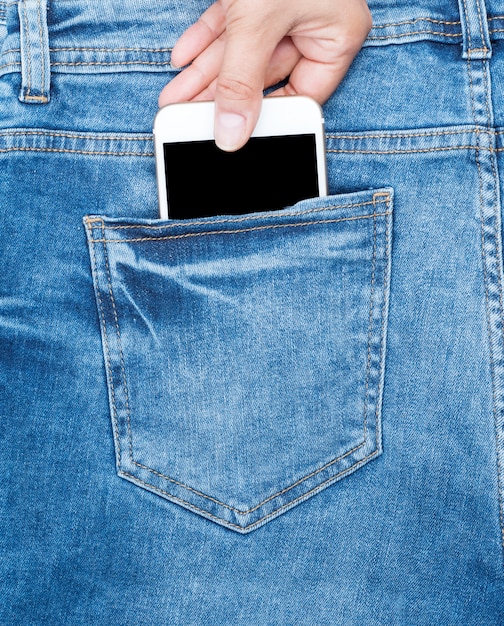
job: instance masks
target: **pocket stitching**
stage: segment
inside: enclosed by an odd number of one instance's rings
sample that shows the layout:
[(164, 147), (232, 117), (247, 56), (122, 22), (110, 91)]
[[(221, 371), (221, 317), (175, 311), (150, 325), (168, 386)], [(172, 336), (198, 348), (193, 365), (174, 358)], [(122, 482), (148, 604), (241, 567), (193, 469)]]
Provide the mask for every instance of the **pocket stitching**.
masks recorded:
[[(309, 226), (315, 224), (322, 224), (335, 223), (343, 221), (354, 221), (362, 219), (380, 217), (389, 215), (391, 211), (385, 211), (381, 213), (374, 213), (360, 216), (322, 220), (294, 223), (264, 225), (232, 230), (217, 230), (211, 231), (183, 233), (178, 235), (170, 235), (154, 237), (150, 236), (127, 239), (90, 239), (94, 243), (112, 244), (119, 243), (138, 243), (146, 241), (160, 241), (173, 240), (194, 237), (199, 237), (215, 235), (229, 235), (247, 232), (258, 231), (283, 228)], [(100, 218), (95, 218), (93, 222), (101, 221)], [(142, 229), (142, 226), (136, 228)]]
[[(373, 315), (373, 306), (377, 245), (376, 217), (389, 216), (390, 193), (378, 193), (373, 195), (373, 201), (346, 205), (325, 207), (316, 211), (370, 204), (375, 205), (375, 213), (367, 215), (327, 220), (320, 220), (295, 224), (279, 224), (226, 231), (213, 231), (161, 237), (151, 237), (115, 240), (106, 238), (104, 221), (100, 218), (86, 218), (86, 222), (92, 234), (94, 228), (93, 224), (99, 223), (102, 233), (102, 239), (89, 238), (91, 243), (103, 243), (105, 263), (110, 300), (112, 305), (119, 347), (122, 378), (125, 396), (129, 445), (129, 459), (133, 464), (240, 515), (250, 514), (265, 504), (299, 485), (359, 449), (366, 443), (369, 378), (371, 363), (371, 343)], [(154, 241), (179, 238), (183, 236), (191, 236), (217, 234), (228, 234), (292, 226), (303, 226), (353, 220), (366, 219), (373, 218), (373, 266), (371, 284), (370, 310), (368, 332), (368, 357), (366, 377), (366, 398), (364, 412), (364, 440), (355, 447), (299, 479), (294, 483), (270, 496), (252, 508), (242, 511), (203, 493), (134, 460), (130, 416), (129, 396), (119, 322), (112, 285), (110, 265), (108, 260), (107, 243), (133, 242), (149, 240)], [(101, 296), (98, 296), (107, 354), (106, 360), (111, 392), (111, 398), (114, 410), (114, 428), (118, 449), (118, 469), (121, 474), (129, 477), (172, 499), (182, 503), (206, 516), (220, 521), (227, 525), (242, 530), (251, 528), (275, 515), (284, 508), (293, 506), (299, 501), (320, 490), (329, 482), (334, 482), (343, 475), (353, 471), (377, 454), (379, 444), (367, 455), (339, 473), (329, 477), (321, 483), (247, 526), (240, 526), (182, 499), (175, 495), (124, 471), (121, 466), (122, 451), (120, 447), (117, 409), (115, 401), (114, 383), (108, 342), (107, 327)], [(389, 252), (388, 223), (385, 227), (385, 245), (384, 294), (381, 317), (380, 350), (380, 363), (383, 355), (383, 337), (385, 325), (387, 274), (386, 266), (388, 262)], [(385, 202), (387, 211), (376, 213), (376, 202), (381, 203)], [(377, 426), (376, 442), (379, 443), (378, 430), (378, 414), (379, 406), (377, 402), (375, 409), (375, 422)], [(93, 244), (93, 264), (96, 272), (97, 265), (95, 249)], [(379, 379), (377, 398), (381, 396), (381, 382)], [(124, 226), (124, 228), (142, 228), (142, 226)]]
[[(387, 202), (386, 198), (390, 197), (388, 193), (384, 192), (379, 192), (373, 195), (373, 200), (364, 202), (319, 207), (290, 213), (282, 212), (272, 212), (264, 214), (259, 217), (254, 214), (250, 214), (237, 218), (228, 218), (216, 220), (208, 219), (200, 221), (187, 221), (187, 225), (192, 226), (202, 226), (214, 224), (235, 223), (260, 219), (271, 219), (277, 217), (296, 217), (302, 215), (319, 212), (364, 206), (369, 205), (376, 207), (376, 198), (381, 197), (385, 198), (379, 202)], [(111, 226), (107, 226), (107, 230), (123, 230), (132, 229), (159, 230), (176, 228), (185, 225), (184, 221), (179, 220), (175, 223), (171, 224), (167, 223), (156, 225), (127, 224)], [(87, 223), (100, 222), (104, 221), (99, 217), (87, 218)]]
[[(122, 452), (119, 432), (118, 419), (118, 413), (115, 396), (115, 388), (113, 378), (109, 343), (106, 319), (103, 303), (100, 291), (98, 287), (95, 291), (97, 296), (100, 314), (101, 322), (100, 326), (102, 330), (104, 341), (106, 357), (106, 370), (108, 382), (108, 389), (110, 390), (111, 402), (113, 409), (114, 438), (116, 445), (116, 461), (119, 468), (121, 464), (121, 458)], [(98, 276), (98, 266), (96, 256), (96, 250), (93, 244), (92, 251), (93, 272)], [(110, 276), (110, 271), (107, 272)]]
[[(361, 466), (378, 454), (378, 450), (374, 449), (369, 454), (358, 461), (353, 465), (335, 475), (328, 478), (311, 489), (253, 522), (247, 525), (243, 526), (234, 523), (199, 507), (198, 506), (145, 481), (121, 469), (118, 471), (122, 475), (131, 478), (133, 482), (140, 483), (150, 488), (155, 491), (169, 496), (169, 500), (174, 500), (181, 503), (189, 508), (202, 514), (202, 516), (217, 520), (226, 526), (235, 528), (243, 532), (244, 530), (251, 531), (255, 526), (260, 525), (272, 517), (276, 516), (281, 511), (287, 508), (291, 508), (301, 501), (322, 490), (327, 483), (335, 482), (341, 477), (356, 470)], [(208, 496), (204, 496), (211, 500)]]

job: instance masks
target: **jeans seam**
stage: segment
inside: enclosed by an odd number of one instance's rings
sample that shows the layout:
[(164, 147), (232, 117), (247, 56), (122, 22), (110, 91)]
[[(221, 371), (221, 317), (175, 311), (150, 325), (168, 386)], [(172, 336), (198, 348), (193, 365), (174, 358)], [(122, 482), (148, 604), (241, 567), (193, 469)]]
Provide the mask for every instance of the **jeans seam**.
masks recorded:
[[(98, 281), (98, 265), (96, 255), (96, 249), (94, 245), (91, 245), (92, 251), (92, 267), (96, 283), (96, 292), (98, 304), (98, 311), (101, 322), (100, 326), (103, 330), (103, 335), (105, 347), (105, 361), (106, 371), (110, 393), (112, 408), (112, 417), (114, 436), (117, 451), (116, 456), (116, 461), (119, 468), (121, 464), (121, 446), (118, 423), (118, 413), (115, 395), (115, 387), (113, 381), (113, 377), (109, 344), (106, 320), (104, 307), (100, 292)], [(104, 244), (104, 254), (106, 253)]]
[[(328, 206), (289, 213), (282, 213), (280, 217), (296, 217), (302, 215), (333, 210), (337, 210), (345, 208), (351, 208), (369, 205), (376, 206), (376, 201), (372, 201)], [(131, 229), (154, 230), (173, 229), (183, 225), (179, 222), (176, 224), (165, 223), (161, 225), (135, 225), (129, 224), (113, 226), (107, 226), (107, 230), (124, 230)], [(200, 226), (217, 224), (236, 223), (248, 221), (252, 219), (250, 215), (238, 218), (230, 218), (208, 221), (191, 221), (190, 226)], [(278, 217), (278, 213), (273, 212), (263, 216), (260, 219), (272, 219)], [(101, 221), (101, 218), (89, 218), (89, 222), (95, 220)]]
[[(384, 357), (384, 351), (386, 348), (386, 323), (387, 317), (389, 284), (388, 283), (390, 256), (390, 244), (389, 231), (392, 226), (387, 225), (385, 232), (385, 262), (383, 288), (383, 297), (381, 317), (381, 324), (380, 347), (379, 363), (381, 376), (378, 380), (378, 388), (377, 399), (381, 402), (384, 380), (385, 365), (383, 361)], [(375, 422), (377, 447), (381, 445), (381, 424), (378, 418), (378, 409), (379, 405), (377, 400), (375, 407)], [(391, 215), (390, 206), (390, 195), (386, 197), (386, 206), (390, 216)]]
[(320, 483), (316, 486), (292, 500), (282, 505), (273, 511), (262, 517), (250, 524), (243, 526), (238, 525), (199, 507), (198, 506), (154, 485), (143, 480), (123, 470), (120, 470), (122, 474), (133, 479), (134, 482), (139, 482), (151, 488), (155, 491), (162, 493), (171, 499), (187, 505), (191, 509), (198, 511), (205, 517), (209, 517), (223, 523), (226, 526), (241, 530), (249, 530), (269, 519), (283, 509), (294, 506), (300, 500), (306, 499), (310, 495), (322, 489), (326, 483), (334, 481), (362, 465), (373, 457), (377, 455), (377, 450), (375, 449), (358, 461), (353, 465)]
[[(104, 254), (105, 264), (108, 282), (109, 294), (110, 303), (111, 302), (119, 349), (119, 353), (122, 379), (122, 385), (124, 389), (125, 399), (125, 406), (127, 418), (127, 424), (129, 448), (130, 458), (133, 459), (133, 450), (131, 428), (130, 418), (131, 412), (129, 398), (129, 391), (127, 381), (124, 356), (122, 346), (122, 342), (118, 316), (112, 284), (110, 267), (108, 257), (107, 247), (104, 243)], [(111, 379), (113, 385), (112, 371), (111, 373)], [(104, 232), (104, 225), (102, 222), (102, 228)], [(104, 233), (102, 237), (106, 237)], [(119, 462), (119, 468), (121, 465)]]
[(350, 139), (354, 140), (374, 138), (390, 138), (395, 139), (404, 138), (406, 139), (414, 137), (431, 137), (451, 135), (459, 135), (464, 131), (458, 130), (434, 131), (425, 130), (425, 131), (397, 133), (392, 132), (384, 133), (377, 133), (371, 132), (367, 134), (356, 134), (348, 133), (347, 135), (339, 134), (326, 134), (326, 138), (331, 139)]
[(463, 32), (455, 33), (448, 33), (440, 32), (429, 30), (421, 30), (419, 31), (402, 33), (398, 34), (387, 35), (379, 36), (369, 36), (366, 40), (376, 40), (395, 39), (419, 35), (431, 35), (445, 37), (450, 38), (461, 37)]
[[(42, 46), (43, 38), (42, 18), (41, 15), (41, 0), (37, 0), (37, 14), (39, 34), (39, 40)], [(46, 70), (44, 61), (42, 61), (41, 66), (41, 70), (42, 78), (41, 82), (43, 91), (45, 89), (45, 74)], [(40, 99), (47, 100), (47, 96), (39, 96)]]
[[(463, 0), (464, 11), (466, 23), (466, 29), (468, 41), (468, 46), (467, 46), (469, 50), (472, 48), (471, 43), (471, 30), (469, 27), (469, 19), (466, 0)], [(474, 121), (476, 121), (474, 114), (473, 117)]]
[(73, 133), (67, 132), (57, 132), (45, 130), (17, 131), (6, 131), (0, 130), (0, 136), (12, 137), (19, 136), (23, 137), (26, 136), (59, 137), (74, 139), (93, 140), (110, 140), (133, 141), (152, 141), (152, 135), (139, 137), (139, 136), (116, 135), (112, 134), (109, 135), (105, 134), (101, 135), (85, 134), (77, 132)]
[(313, 225), (314, 224), (324, 224), (335, 223), (345, 221), (353, 221), (388, 215), (391, 212), (384, 212), (380, 213), (375, 213), (361, 216), (312, 221), (295, 223), (264, 225), (246, 228), (230, 230), (218, 230), (210, 231), (185, 233), (178, 235), (172, 235), (153, 237), (143, 237), (127, 239), (103, 239), (92, 240), (98, 243), (109, 243), (113, 244), (145, 242), (146, 241), (158, 241), (173, 240), (197, 237), (224, 235), (231, 235), (246, 232), (259, 231), (284, 228), (293, 228)]
[(26, 52), (27, 68), (27, 88), (25, 96), (30, 96), (31, 86), (31, 52), (30, 48), (31, 46), (29, 33), (29, 29), (27, 9), (26, 2), (23, 1), (23, 18), (25, 23), (26, 39), (26, 47), (28, 48)]
[[(443, 151), (448, 151), (462, 149), (468, 149), (472, 150), (477, 149), (477, 146), (469, 145), (459, 145), (457, 146), (449, 146), (421, 149), (423, 148), (416, 148), (396, 150), (375, 150), (371, 149), (369, 150), (361, 149), (363, 150), (355, 149), (327, 149), (326, 152), (331, 153), (381, 154), (395, 154), (418, 153), (425, 153)], [(491, 148), (481, 148), (491, 151)]]
[[(504, 508), (502, 488), (502, 471), (497, 428), (497, 419), (495, 389), (493, 387), (494, 405), (494, 421), (496, 429), (496, 448), (497, 470), (497, 477), (499, 496), (499, 512), (501, 528), (501, 545), (504, 550)], [(490, 99), (489, 89), (490, 89), (488, 73), (488, 63), (484, 59), (482, 64), (484, 76), (485, 102), (489, 129), (491, 123), (489, 98)], [(497, 272), (498, 279), (499, 297), (502, 341), (504, 341), (504, 314), (503, 293), (501, 277), (501, 271)], [(490, 159), (494, 184), (494, 190), (498, 189), (498, 178), (493, 157)], [(479, 11), (479, 0), (476, 0), (478, 5)], [(493, 195), (496, 196), (495, 190)], [(495, 201), (494, 205), (498, 204)]]
[[(479, 0), (475, 0), (475, 1), (477, 8), (478, 17), (480, 33), (481, 41), (483, 42), (485, 41), (485, 37), (484, 37), (482, 20), (480, 2)], [(483, 51), (487, 51), (486, 45), (483, 46)]]
[(133, 65), (138, 65), (167, 66), (171, 66), (171, 61), (157, 61), (131, 60), (129, 61), (109, 61), (111, 62), (94, 61), (84, 62), (86, 61), (78, 62), (65, 62), (61, 61), (57, 62), (52, 62), (51, 65), (52, 67), (61, 66), (69, 67), (80, 66), (110, 66)]
[[(104, 47), (52, 47), (48, 49), (51, 53), (68, 52), (74, 51), (77, 52), (133, 52), (156, 53), (163, 53), (172, 52), (173, 48), (172, 47), (160, 48), (127, 47), (110, 48)], [(21, 48), (11, 48), (1, 51), (0, 56), (14, 53), (21, 53)]]
[(381, 24), (377, 25), (373, 25), (373, 29), (385, 28), (390, 27), (406, 25), (413, 25), (420, 21), (426, 21), (430, 23), (438, 24), (453, 25), (459, 25), (461, 20), (451, 21), (439, 20), (427, 17), (419, 17), (412, 20), (408, 20), (399, 22)]
[[(490, 364), (492, 395), (492, 411), (494, 420), (497, 472), (498, 501), (501, 538), (501, 549), (504, 549), (504, 520), (503, 497), (501, 484), (502, 478), (502, 471), (499, 446), (497, 405), (495, 359), (492, 335), (492, 321), (490, 315), (490, 301), (489, 286), (491, 278), (488, 273), (485, 246), (486, 241), (485, 237), (483, 183), (483, 177), (479, 155), (479, 147), (480, 137), (478, 132), (476, 138), (478, 146), (475, 152), (475, 156), (478, 172), (479, 190), (480, 212), (481, 248), (485, 297), (487, 335), (490, 357)], [(470, 88), (471, 108), (474, 122), (476, 123), (475, 97), (470, 55), (467, 59), (467, 66)], [(503, 317), (502, 286), (500, 276), (500, 268), (497, 268), (497, 274), (499, 298), (499, 314), (502, 326)], [(490, 123), (489, 114), (489, 96), (487, 82), (485, 78), (485, 102), (488, 124)], [(492, 161), (492, 172), (494, 179), (494, 188), (498, 183), (494, 166)], [(487, 64), (483, 61), (482, 67), (486, 74)], [(498, 262), (498, 257), (494, 260)]]
[[(365, 389), (364, 414), (364, 441), (366, 440), (367, 434), (367, 420), (369, 388), (369, 382), (371, 367), (371, 348), (372, 340), (373, 318), (374, 291), (375, 285), (376, 257), (377, 252), (376, 247), (377, 234), (376, 225), (376, 208), (373, 214), (373, 255), (372, 264), (371, 285), (370, 304), (368, 328), (367, 364), (366, 370)], [(373, 202), (375, 198), (373, 195)]]

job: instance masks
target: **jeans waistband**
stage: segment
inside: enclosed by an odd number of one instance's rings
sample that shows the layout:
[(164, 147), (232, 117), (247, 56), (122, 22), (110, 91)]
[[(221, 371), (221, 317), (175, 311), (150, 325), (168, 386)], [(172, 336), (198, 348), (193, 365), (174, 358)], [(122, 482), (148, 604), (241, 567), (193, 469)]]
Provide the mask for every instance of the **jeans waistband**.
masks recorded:
[[(211, 4), (210, 0), (150, 0), (29, 0), (0, 0), (0, 75), (19, 71), (22, 76), (20, 99), (26, 103), (43, 104), (49, 100), (50, 76), (52, 72), (75, 73), (111, 73), (129, 71), (165, 72), (170, 69), (171, 49), (178, 37)], [(368, 0), (373, 17), (373, 27), (364, 46), (397, 45), (421, 41), (432, 41), (460, 46), (462, 58), (485, 59), (492, 55), (492, 42), (504, 38), (504, 0), (421, 0), (412, 4), (409, 0)]]

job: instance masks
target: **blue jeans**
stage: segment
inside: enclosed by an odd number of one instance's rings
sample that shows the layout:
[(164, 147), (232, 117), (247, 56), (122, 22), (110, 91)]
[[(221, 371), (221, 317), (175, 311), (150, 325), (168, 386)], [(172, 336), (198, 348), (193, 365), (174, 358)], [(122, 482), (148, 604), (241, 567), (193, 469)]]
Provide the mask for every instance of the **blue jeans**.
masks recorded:
[[(329, 195), (272, 212), (161, 222), (158, 217), (151, 128), (160, 89), (178, 71), (170, 66), (170, 47), (209, 4), (206, 0), (149, 2), (136, 0), (0, 0), (0, 393), (0, 624), (90, 625), (430, 625), (498, 626), (504, 623), (504, 284), (500, 193), (504, 128), (504, 4), (503, 0), (371, 1), (374, 29), (341, 86), (325, 105)], [(193, 202), (206, 202), (194, 171)]]

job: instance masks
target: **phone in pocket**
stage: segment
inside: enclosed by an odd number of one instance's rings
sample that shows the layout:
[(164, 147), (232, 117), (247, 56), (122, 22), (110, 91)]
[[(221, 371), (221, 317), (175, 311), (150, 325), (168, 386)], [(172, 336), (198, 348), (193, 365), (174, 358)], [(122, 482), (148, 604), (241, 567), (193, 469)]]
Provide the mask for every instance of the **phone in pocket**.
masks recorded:
[(323, 115), (319, 104), (307, 96), (266, 97), (262, 104), (261, 114), (252, 136), (246, 145), (236, 152), (226, 152), (219, 149), (214, 143), (214, 102), (177, 103), (165, 106), (158, 111), (154, 124), (154, 135), (160, 214), (161, 219), (185, 219), (207, 217), (218, 215), (233, 215), (281, 209), (307, 198), (327, 195), (327, 182)]

